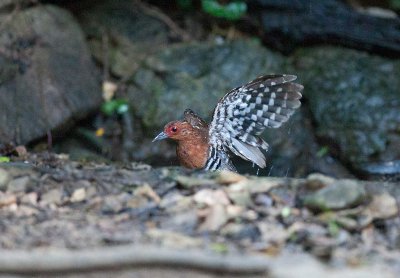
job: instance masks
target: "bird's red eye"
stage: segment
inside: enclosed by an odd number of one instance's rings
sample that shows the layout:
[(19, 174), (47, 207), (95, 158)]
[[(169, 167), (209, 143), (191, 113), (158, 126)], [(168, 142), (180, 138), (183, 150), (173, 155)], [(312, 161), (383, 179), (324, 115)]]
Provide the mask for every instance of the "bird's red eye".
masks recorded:
[(177, 132), (177, 130), (178, 130), (176, 126), (173, 126), (171, 129), (172, 132)]

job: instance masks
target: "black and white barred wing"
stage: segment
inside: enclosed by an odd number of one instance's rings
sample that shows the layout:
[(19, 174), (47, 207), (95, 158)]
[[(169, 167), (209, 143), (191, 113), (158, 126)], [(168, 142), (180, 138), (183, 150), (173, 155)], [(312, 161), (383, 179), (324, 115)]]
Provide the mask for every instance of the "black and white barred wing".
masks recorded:
[(267, 128), (277, 128), (287, 121), (294, 112), (301, 104), (300, 100), (303, 86), (293, 82), (297, 77), (293, 75), (266, 75), (258, 78), (243, 86), (234, 89), (227, 94), (220, 100), (215, 109), (209, 131), (209, 140), (211, 146), (209, 160), (206, 165), (206, 169), (218, 169), (216, 161), (220, 159), (222, 152), (227, 153), (230, 151), (246, 160), (253, 162), (263, 169), (266, 166), (265, 157), (260, 149), (268, 150), (268, 144), (258, 136)]

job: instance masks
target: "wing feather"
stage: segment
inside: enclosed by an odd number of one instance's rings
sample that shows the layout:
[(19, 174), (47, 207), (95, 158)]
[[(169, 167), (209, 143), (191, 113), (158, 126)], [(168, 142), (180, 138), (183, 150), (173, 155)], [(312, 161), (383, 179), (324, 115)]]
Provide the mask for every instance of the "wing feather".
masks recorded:
[(221, 99), (214, 110), (213, 117), (209, 130), (209, 140), (211, 147), (217, 151), (231, 152), (239, 156), (256, 164), (263, 169), (266, 166), (264, 153), (259, 149), (268, 150), (268, 143), (258, 136), (267, 128), (277, 128), (287, 121), (290, 117), (301, 104), (300, 100), (302, 96), (303, 85), (291, 82), (298, 78), (294, 75), (283, 75), (267, 75), (258, 77), (244, 86), (238, 87), (232, 90)]

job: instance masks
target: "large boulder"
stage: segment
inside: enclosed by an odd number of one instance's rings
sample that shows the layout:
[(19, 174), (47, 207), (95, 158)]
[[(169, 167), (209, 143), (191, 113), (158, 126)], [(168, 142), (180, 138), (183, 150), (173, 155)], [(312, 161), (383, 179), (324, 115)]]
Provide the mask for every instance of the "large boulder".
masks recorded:
[[(333, 47), (317, 47), (297, 51), (294, 66), (306, 88), (304, 92), (314, 119), (317, 135), (322, 143), (329, 147), (331, 153), (337, 156), (357, 170), (365, 170), (370, 163), (384, 163), (382, 165), (390, 165), (383, 162), (400, 160), (400, 136), (399, 132), (400, 126), (400, 61), (381, 57), (358, 51)], [(396, 171), (400, 172), (399, 166)], [(384, 167), (380, 170), (385, 171)]]
[(128, 0), (107, 0), (99, 1), (86, 9), (80, 9), (76, 15), (83, 29), (87, 36), (88, 43), (94, 58), (103, 64), (105, 57), (107, 57), (110, 72), (118, 77), (127, 78), (137, 69), (141, 62), (148, 54), (156, 52), (161, 47), (165, 47), (169, 40), (169, 33), (167, 25), (158, 18), (142, 10), (140, 5), (134, 1)]
[(1, 14), (2, 29), (0, 33), (0, 59), (1, 63), (0, 76), (0, 143), (10, 143), (25, 144), (44, 135), (50, 130), (63, 126), (72, 120), (80, 119), (101, 103), (101, 95), (99, 74), (94, 66), (83, 35), (78, 25), (70, 13), (62, 9), (49, 5), (41, 5), (18, 11), (12, 14)]
[(185, 109), (190, 108), (203, 117), (209, 119), (219, 99), (233, 88), (246, 83), (260, 75), (271, 73), (282, 72), (284, 67), (284, 60), (282, 56), (262, 47), (259, 43), (247, 40), (238, 40), (224, 43), (212, 42), (193, 43), (176, 45), (162, 50), (146, 59), (144, 66), (138, 70), (132, 79), (132, 85), (129, 91), (129, 97), (135, 113), (142, 119), (145, 127), (153, 132), (163, 127), (166, 120), (172, 120), (181, 118)]

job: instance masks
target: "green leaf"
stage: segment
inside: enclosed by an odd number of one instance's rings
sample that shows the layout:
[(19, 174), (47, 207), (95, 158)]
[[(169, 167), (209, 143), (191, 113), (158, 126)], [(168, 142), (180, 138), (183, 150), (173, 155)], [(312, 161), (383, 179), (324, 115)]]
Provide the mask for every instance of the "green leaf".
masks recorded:
[(214, 0), (202, 0), (202, 9), (207, 13), (213, 16), (221, 18), (224, 18), (228, 20), (237, 20), (239, 19), (246, 13), (247, 9), (247, 5), (245, 2), (241, 1), (235, 1), (228, 4), (224, 5), (219, 4), (218, 1)]
[(322, 147), (318, 150), (318, 151), (316, 155), (317, 157), (321, 158), (329, 153), (329, 147), (325, 146), (324, 146)]
[(328, 231), (331, 236), (337, 236), (339, 234), (340, 228), (338, 224), (337, 224), (335, 220), (334, 222), (333, 220), (328, 223)]
[(10, 158), (6, 156), (0, 156), (0, 163), (3, 163), (10, 162)]
[(109, 116), (111, 116), (116, 113), (118, 114), (122, 114), (126, 113), (129, 109), (129, 107), (128, 102), (124, 99), (113, 99), (102, 104), (101, 109), (101, 111), (105, 114)]
[(389, 4), (392, 9), (399, 10), (400, 8), (400, 0), (390, 0), (389, 3)]
[(291, 208), (289, 207), (284, 207), (281, 212), (281, 216), (284, 218), (288, 218), (286, 217), (290, 216), (291, 212)]
[(228, 248), (226, 244), (222, 243), (214, 243), (210, 245), (211, 249), (215, 251), (215, 252), (222, 253), (226, 253), (228, 250)]

